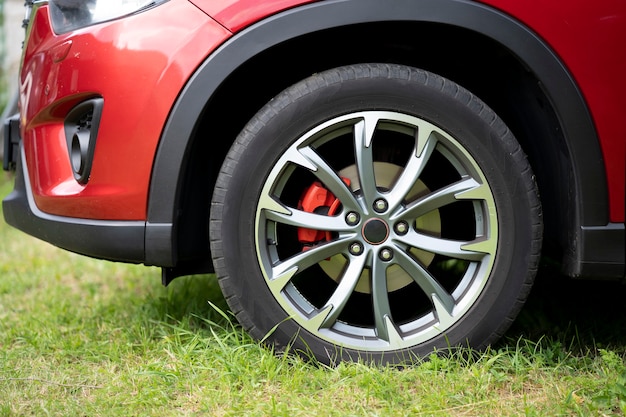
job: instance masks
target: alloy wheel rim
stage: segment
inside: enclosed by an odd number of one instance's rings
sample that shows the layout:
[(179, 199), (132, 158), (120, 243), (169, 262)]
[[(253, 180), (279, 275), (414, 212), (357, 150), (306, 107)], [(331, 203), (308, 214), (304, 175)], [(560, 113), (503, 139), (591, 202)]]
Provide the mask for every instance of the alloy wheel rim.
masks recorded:
[[(310, 333), (335, 345), (367, 351), (386, 351), (413, 347), (444, 333), (464, 316), (475, 302), (489, 280), (497, 250), (498, 220), (493, 193), (478, 163), (462, 144), (441, 128), (425, 120), (403, 113), (384, 111), (364, 111), (336, 117), (312, 129), (297, 140), (281, 155), (265, 180), (256, 208), (255, 235), (257, 258), (262, 273), (273, 296), (290, 317)], [(298, 196), (313, 181), (320, 182), (341, 204), (333, 215), (305, 211), (298, 207)], [(303, 228), (325, 231), (329, 237), (307, 246), (293, 237)], [(399, 167), (397, 178), (381, 187), (375, 166), (391, 163)], [(334, 257), (342, 258), (344, 263), (337, 276), (330, 276), (321, 265)], [(394, 271), (411, 278), (410, 284), (395, 288), (389, 275)], [(432, 223), (433, 213), (440, 215), (441, 233), (423, 228), (423, 223)], [(340, 173), (351, 167), (356, 170), (357, 180), (348, 185)], [(369, 291), (356, 291), (365, 274), (369, 280)], [(428, 263), (416, 251), (432, 254)], [(419, 181), (424, 184), (416, 195), (413, 191)]]

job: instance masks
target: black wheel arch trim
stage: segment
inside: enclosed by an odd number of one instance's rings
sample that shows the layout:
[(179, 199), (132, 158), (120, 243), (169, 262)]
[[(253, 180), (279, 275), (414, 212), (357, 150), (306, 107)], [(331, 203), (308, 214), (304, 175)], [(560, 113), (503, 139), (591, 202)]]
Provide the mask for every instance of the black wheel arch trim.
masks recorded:
[[(566, 260), (565, 270), (572, 276), (606, 274), (623, 277), (624, 273), (624, 259), (625, 237), (623, 224), (610, 224), (608, 216), (608, 190), (602, 155), (594, 124), (578, 87), (566, 68), (550, 47), (533, 32), (518, 21), (491, 7), (475, 2), (463, 0), (398, 0), (391, 3), (374, 0), (333, 0), (312, 3), (282, 12), (257, 23), (236, 34), (210, 55), (189, 80), (174, 106), (164, 129), (154, 162), (148, 205), (148, 224), (155, 226), (158, 232), (146, 238), (146, 259), (151, 265), (176, 266), (175, 229), (181, 183), (195, 127), (211, 97), (234, 70), (254, 56), (275, 45), (308, 33), (353, 24), (388, 21), (418, 21), (453, 25), (485, 35), (512, 51), (535, 75), (553, 104), (567, 140), (575, 176), (576, 209), (575, 223), (571, 232), (572, 246)], [(619, 246), (613, 253), (616, 257), (608, 260), (605, 254), (594, 260), (598, 253), (588, 242), (596, 241), (603, 233)], [(607, 267), (595, 268), (597, 262)]]

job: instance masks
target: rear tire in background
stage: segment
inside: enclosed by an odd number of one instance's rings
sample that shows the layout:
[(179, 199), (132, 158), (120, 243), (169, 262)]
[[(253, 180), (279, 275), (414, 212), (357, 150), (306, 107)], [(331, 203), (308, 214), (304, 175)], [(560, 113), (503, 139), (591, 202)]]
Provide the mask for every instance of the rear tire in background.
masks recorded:
[(400, 364), (448, 347), (465, 346), (481, 349), (498, 339), (511, 324), (530, 291), (540, 255), (542, 228), (540, 203), (531, 168), (516, 139), (497, 115), (475, 96), (453, 82), (426, 71), (398, 65), (362, 64), (333, 69), (310, 77), (285, 90), (260, 110), (239, 135), (223, 164), (213, 195), (210, 229), (214, 265), (226, 300), (243, 327), (254, 337), (314, 357), (327, 364), (347, 360)]

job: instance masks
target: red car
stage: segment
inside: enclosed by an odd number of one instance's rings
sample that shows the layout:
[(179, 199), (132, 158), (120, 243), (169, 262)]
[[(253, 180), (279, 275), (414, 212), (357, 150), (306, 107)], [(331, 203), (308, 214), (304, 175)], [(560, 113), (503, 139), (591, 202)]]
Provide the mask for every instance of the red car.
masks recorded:
[(28, 22), (20, 79), (19, 115), (7, 120), (4, 168), (17, 170), (14, 192), (2, 202), (7, 223), (65, 249), (97, 258), (160, 266), (164, 285), (179, 276), (215, 271), (230, 308), (250, 335), (330, 363), (345, 360), (399, 363), (462, 344), (481, 349), (499, 338), (515, 318), (529, 292), (542, 256), (560, 262), (564, 274), (575, 277), (623, 279), (625, 262), (626, 56), (626, 3), (622, 0), (573, 1), (457, 0), (268, 0), (155, 0), (49, 0), (28, 3)]

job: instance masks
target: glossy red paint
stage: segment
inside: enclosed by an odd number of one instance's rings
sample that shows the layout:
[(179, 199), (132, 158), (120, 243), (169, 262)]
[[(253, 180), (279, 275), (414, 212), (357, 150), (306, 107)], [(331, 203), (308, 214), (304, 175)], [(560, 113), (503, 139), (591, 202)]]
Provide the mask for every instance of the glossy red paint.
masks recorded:
[[(61, 36), (53, 34), (45, 5), (37, 13), (26, 48), (21, 84), (22, 134), (29, 174), (36, 204), (44, 212), (65, 216), (95, 219), (145, 220), (146, 216), (147, 196), (152, 165), (158, 140), (173, 103), (189, 77), (204, 58), (231, 34), (187, 1), (172, 0), (157, 9)], [(75, 181), (71, 170), (62, 120), (73, 106), (94, 95), (104, 97), (104, 106), (94, 161), (89, 183), (85, 187)]]
[(483, 2), (514, 16), (528, 26), (534, 29), (553, 49), (573, 75), (588, 104), (599, 135), (604, 156), (609, 189), (610, 207), (610, 217), (612, 222), (623, 222), (625, 218), (625, 205), (626, 171), (624, 167), (626, 158), (626, 132), (623, 121), (626, 116), (626, 52), (623, 45), (626, 40), (626, 3), (622, 0), (598, 0), (591, 2), (582, 0), (545, 2), (541, 0), (484, 0)]
[(317, 0), (267, 0), (263, 1), (253, 0), (223, 0), (219, 1), (209, 0), (191, 0), (197, 6), (211, 16), (229, 30), (235, 32), (268, 16), (302, 4), (311, 3)]

